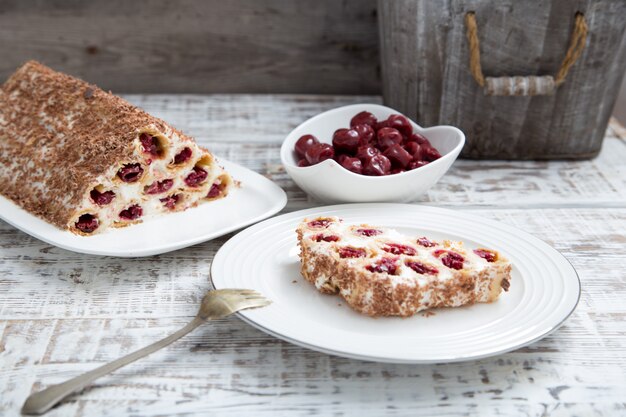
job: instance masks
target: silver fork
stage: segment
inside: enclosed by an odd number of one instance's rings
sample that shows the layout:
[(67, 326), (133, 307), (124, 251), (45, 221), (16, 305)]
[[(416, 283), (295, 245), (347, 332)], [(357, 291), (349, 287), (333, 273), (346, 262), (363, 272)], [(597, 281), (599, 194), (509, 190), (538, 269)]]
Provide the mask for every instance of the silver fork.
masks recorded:
[(270, 301), (255, 291), (244, 289), (222, 289), (209, 291), (203, 298), (198, 312), (195, 318), (185, 326), (173, 334), (159, 341), (102, 366), (59, 384), (53, 385), (28, 397), (21, 410), (23, 414), (32, 414), (39, 415), (44, 413), (70, 394), (83, 389), (93, 381), (139, 359), (144, 357), (168, 345), (189, 333), (207, 321), (222, 318), (244, 309), (263, 307), (269, 305)]

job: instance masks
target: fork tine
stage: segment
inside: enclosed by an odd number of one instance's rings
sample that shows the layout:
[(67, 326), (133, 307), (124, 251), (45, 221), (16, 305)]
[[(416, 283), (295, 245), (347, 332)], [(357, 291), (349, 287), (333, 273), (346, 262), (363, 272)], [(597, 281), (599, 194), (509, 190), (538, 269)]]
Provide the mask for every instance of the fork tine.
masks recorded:
[(267, 298), (262, 295), (258, 293), (253, 293), (255, 294), (244, 295), (244, 298), (248, 299), (263, 298)]
[(258, 297), (260, 298), (246, 299), (241, 301), (243, 301), (252, 303), (259, 302), (263, 302), (267, 301), (267, 299), (262, 297)]
[(237, 311), (247, 309), (263, 307), (271, 304), (272, 302), (270, 300), (263, 298), (264, 299), (252, 300), (244, 300), (237, 304)]
[(260, 293), (255, 290), (245, 290), (247, 291), (242, 291), (241, 295), (260, 295)]

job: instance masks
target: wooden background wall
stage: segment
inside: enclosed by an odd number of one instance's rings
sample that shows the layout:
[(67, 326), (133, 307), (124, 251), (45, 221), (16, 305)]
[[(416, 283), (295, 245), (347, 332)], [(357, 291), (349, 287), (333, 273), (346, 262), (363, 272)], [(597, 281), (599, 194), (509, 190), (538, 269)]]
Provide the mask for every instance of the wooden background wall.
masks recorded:
[[(37, 59), (53, 67), (79, 76), (115, 92), (132, 93), (309, 93), (332, 94), (379, 94), (381, 89), (376, 8), (376, 0), (61, 0), (0, 0), (0, 80), (4, 80), (15, 68), (28, 59)], [(626, 123), (626, 80), (616, 106), (615, 114)]]
[(115, 92), (140, 93), (299, 93), (378, 94), (380, 89), (376, 0), (39, 0), (0, 0), (0, 79), (4, 80), (15, 68), (28, 59), (37, 59), (50, 66), (79, 76)]

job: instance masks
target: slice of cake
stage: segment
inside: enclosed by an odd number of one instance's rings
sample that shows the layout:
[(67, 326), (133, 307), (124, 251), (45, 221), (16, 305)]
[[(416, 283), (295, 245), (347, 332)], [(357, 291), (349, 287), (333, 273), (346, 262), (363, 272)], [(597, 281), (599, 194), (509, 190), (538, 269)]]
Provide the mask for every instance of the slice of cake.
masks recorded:
[(141, 221), (148, 216), (178, 211), (226, 196), (233, 182), (230, 176), (219, 166), (210, 152), (198, 146), (193, 139), (160, 120), (133, 106), (124, 100), (85, 82), (31, 61), (20, 68), (5, 82), (0, 91), (0, 193), (30, 212), (61, 228), (83, 235), (99, 233), (110, 227), (124, 227)]
[(330, 294), (339, 293), (354, 310), (372, 316), (410, 316), (422, 310), (439, 307), (454, 307), (481, 302), (491, 302), (497, 300), (502, 290), (509, 291), (511, 264), (496, 251), (483, 248), (471, 250), (465, 249), (462, 243), (448, 241), (436, 242), (425, 237), (405, 236), (392, 229), (366, 225), (346, 225), (338, 217), (325, 217), (309, 220), (305, 219), (297, 228), (302, 275), (321, 292)]

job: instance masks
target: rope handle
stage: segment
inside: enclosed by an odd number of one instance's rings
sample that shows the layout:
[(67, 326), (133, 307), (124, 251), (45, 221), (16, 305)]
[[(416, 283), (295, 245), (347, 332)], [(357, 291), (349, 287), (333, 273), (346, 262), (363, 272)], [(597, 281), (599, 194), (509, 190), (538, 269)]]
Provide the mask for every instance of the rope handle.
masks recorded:
[(475, 12), (471, 11), (465, 15), (465, 21), (470, 53), (470, 59), (469, 64), (471, 73), (476, 82), (483, 88), (486, 95), (501, 96), (523, 96), (546, 95), (553, 94), (557, 87), (564, 83), (569, 70), (582, 54), (588, 32), (588, 27), (583, 13), (576, 11), (574, 27), (567, 52), (556, 75), (532, 76), (519, 76), (485, 77), (482, 71), (480, 60), (480, 51)]

